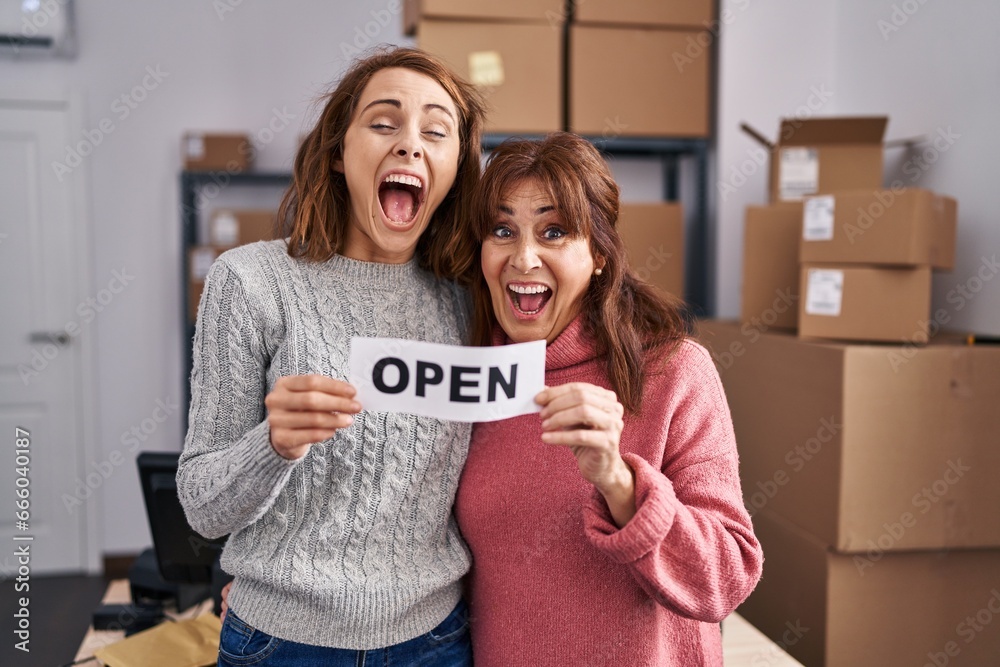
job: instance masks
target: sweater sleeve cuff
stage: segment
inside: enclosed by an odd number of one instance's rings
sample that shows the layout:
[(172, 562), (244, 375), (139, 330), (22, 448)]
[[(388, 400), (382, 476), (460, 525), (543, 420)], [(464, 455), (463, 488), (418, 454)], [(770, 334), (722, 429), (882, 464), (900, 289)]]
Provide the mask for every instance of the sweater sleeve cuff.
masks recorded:
[(243, 465), (255, 481), (266, 486), (281, 485), (287, 475), (304, 457), (292, 460), (280, 456), (271, 445), (269, 422), (265, 419), (251, 429), (239, 440), (234, 452), (236, 460), (244, 461)]
[(676, 498), (671, 482), (664, 474), (641, 457), (630, 453), (621, 455), (635, 473), (636, 515), (620, 530), (614, 522), (603, 498), (596, 489), (584, 509), (585, 533), (592, 544), (618, 562), (625, 564), (637, 561), (657, 547), (665, 538), (672, 526), (676, 511)]

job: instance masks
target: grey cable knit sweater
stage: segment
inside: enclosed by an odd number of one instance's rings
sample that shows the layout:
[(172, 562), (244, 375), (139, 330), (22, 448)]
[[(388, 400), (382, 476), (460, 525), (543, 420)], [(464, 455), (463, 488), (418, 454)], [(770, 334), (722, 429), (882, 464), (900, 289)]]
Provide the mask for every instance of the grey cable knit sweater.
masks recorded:
[(222, 567), (236, 578), (228, 603), (244, 621), (272, 635), (307, 644), (356, 649), (383, 647), (411, 639), (432, 629), (448, 615), (460, 597), (460, 578), (469, 570), (470, 555), (458, 532), (451, 509), (468, 448), (470, 425), (404, 414), (362, 411), (352, 424), (295, 461), (284, 460), (272, 448), (263, 400), (280, 376), (316, 373), (346, 380), (351, 336), (402, 338), (460, 345), (468, 328), (465, 292), (422, 271), (415, 260), (399, 265), (362, 262), (337, 255), (323, 264), (289, 258), (284, 240), (252, 243), (223, 253), (208, 273), (197, 317), (189, 426), (177, 476), (179, 495), (191, 526), (208, 538), (231, 534), (223, 553)]

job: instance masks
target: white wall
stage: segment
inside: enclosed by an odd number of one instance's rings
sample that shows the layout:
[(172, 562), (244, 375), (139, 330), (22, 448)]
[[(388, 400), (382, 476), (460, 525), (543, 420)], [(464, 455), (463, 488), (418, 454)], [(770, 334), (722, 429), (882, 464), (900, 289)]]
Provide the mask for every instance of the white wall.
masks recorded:
[(839, 0), (836, 28), (837, 111), (847, 114), (887, 113), (890, 117), (888, 134), (893, 137), (928, 135), (934, 140), (911, 153), (900, 151), (887, 153), (886, 183), (900, 181), (907, 186), (924, 187), (957, 198), (959, 209), (956, 267), (952, 273), (936, 275), (934, 282), (934, 307), (936, 316), (948, 328), (1000, 336), (1000, 279), (994, 258), (1000, 255), (1000, 226), (997, 222), (997, 206), (993, 199), (1000, 143), (997, 121), (1000, 116), (1000, 45), (996, 34), (1000, 23), (1000, 3), (977, 0), (891, 0)]
[[(80, 46), (78, 59), (70, 61), (0, 60), (0, 81), (5, 90), (76, 90), (84, 99), (83, 130), (93, 130), (106, 118), (114, 125), (80, 166), (90, 183), (89, 217), (93, 249), (91, 281), (94, 291), (106, 285), (114, 270), (125, 269), (135, 280), (95, 319), (89, 332), (98, 339), (98, 461), (107, 461), (113, 451), (129, 452), (122, 435), (157, 415), (158, 400), (167, 405), (181, 402), (185, 341), (179, 321), (181, 305), (181, 235), (179, 205), (180, 137), (187, 129), (259, 131), (271, 124), (276, 110), (295, 116), (267, 145), (259, 145), (258, 166), (264, 169), (287, 169), (313, 99), (340, 76), (346, 61), (342, 54), (367, 26), (375, 36), (372, 42), (402, 43), (401, 20), (386, 10), (391, 0), (365, 2), (310, 2), (252, 3), (239, 0), (176, 0), (156, 3), (76, 2)], [(128, 463), (119, 467), (88, 502), (97, 502), (102, 534), (97, 538), (103, 553), (131, 553), (151, 544), (133, 460), (130, 453)], [(176, 411), (149, 436), (142, 449), (179, 451), (183, 440), (182, 416)], [(123, 118), (125, 107), (115, 101), (144, 82), (152, 89), (138, 92), (143, 99)], [(216, 202), (247, 201), (228, 192)], [(159, 83), (147, 75), (147, 66), (162, 73)], [(260, 194), (244, 193), (263, 205)], [(373, 10), (387, 26), (374, 23)], [(276, 205), (274, 190), (265, 205)]]
[(888, 138), (928, 135), (938, 140), (909, 153), (899, 150), (887, 152), (886, 182), (924, 187), (955, 197), (959, 202), (959, 223), (956, 271), (935, 276), (934, 307), (949, 328), (1000, 336), (1000, 280), (987, 260), (1000, 253), (1000, 225), (996, 225), (990, 178), (996, 171), (994, 157), (1000, 153), (1000, 135), (994, 125), (1000, 103), (1000, 42), (994, 33), (1000, 22), (1000, 4), (970, 0), (936, 2), (929, 0), (841, 0), (831, 3), (805, 3), (792, 0), (722, 0), (723, 10), (731, 12), (732, 23), (724, 27), (721, 41), (716, 185), (742, 182), (732, 169), (754, 172), (735, 191), (718, 194), (717, 294), (718, 314), (732, 318), (739, 313), (743, 212), (745, 205), (766, 202), (766, 170), (747, 161), (756, 145), (738, 130), (744, 119), (773, 138), (779, 118), (813, 110), (807, 108), (813, 86), (825, 86), (832, 94), (815, 115), (889, 114)]

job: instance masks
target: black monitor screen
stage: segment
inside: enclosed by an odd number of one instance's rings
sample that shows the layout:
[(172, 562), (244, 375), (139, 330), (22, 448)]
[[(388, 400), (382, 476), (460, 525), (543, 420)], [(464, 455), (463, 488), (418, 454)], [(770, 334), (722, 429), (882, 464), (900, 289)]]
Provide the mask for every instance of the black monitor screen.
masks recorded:
[(161, 575), (167, 581), (175, 583), (207, 583), (211, 581), (212, 565), (226, 541), (226, 537), (210, 540), (203, 537), (193, 530), (188, 523), (177, 495), (176, 476), (179, 453), (143, 452), (136, 458), (155, 552)]

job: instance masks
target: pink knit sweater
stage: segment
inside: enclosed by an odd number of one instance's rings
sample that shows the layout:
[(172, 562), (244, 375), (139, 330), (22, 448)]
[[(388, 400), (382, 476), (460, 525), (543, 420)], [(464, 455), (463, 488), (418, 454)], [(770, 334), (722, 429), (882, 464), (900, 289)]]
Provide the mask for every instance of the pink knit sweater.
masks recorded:
[[(456, 517), (474, 557), (468, 588), (476, 667), (722, 666), (720, 622), (750, 594), (760, 577), (763, 557), (741, 498), (737, 452), (728, 406), (714, 364), (705, 349), (686, 340), (668, 365), (647, 381), (640, 414), (626, 417), (619, 450), (635, 472), (637, 513), (622, 530), (615, 526), (603, 498), (581, 476), (570, 450), (541, 443), (538, 414), (476, 426), (457, 496)], [(578, 318), (546, 350), (546, 384), (552, 386), (581, 380), (610, 388)]]

